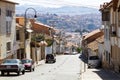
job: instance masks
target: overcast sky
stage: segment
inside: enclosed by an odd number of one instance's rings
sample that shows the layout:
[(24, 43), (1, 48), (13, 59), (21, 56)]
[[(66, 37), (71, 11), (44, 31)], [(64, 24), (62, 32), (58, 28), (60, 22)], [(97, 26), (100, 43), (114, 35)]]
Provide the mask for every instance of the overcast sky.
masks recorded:
[(109, 2), (112, 0), (11, 0), (19, 3), (19, 5), (38, 5), (46, 7), (58, 7), (70, 5), (73, 6), (84, 6), (98, 8), (99, 8), (101, 3), (102, 4), (105, 2)]

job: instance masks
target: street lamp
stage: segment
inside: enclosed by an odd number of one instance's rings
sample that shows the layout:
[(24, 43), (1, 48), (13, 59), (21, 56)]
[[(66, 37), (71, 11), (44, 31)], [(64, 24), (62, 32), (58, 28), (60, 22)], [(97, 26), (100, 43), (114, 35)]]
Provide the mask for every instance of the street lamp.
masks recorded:
[(27, 32), (32, 32), (32, 30), (26, 27), (27, 25), (27, 11), (31, 9), (32, 10), (35, 12), (34, 18), (37, 18), (37, 12), (34, 8), (30, 7), (31, 8), (27, 8), (25, 11), (24, 19), (25, 17), (24, 24), (24, 56), (25, 58), (27, 54), (26, 51), (26, 36)]

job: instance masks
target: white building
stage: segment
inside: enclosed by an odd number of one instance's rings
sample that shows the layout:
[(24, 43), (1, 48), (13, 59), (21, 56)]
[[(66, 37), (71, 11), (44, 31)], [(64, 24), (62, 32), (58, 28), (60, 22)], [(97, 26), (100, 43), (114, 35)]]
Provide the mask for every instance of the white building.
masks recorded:
[(12, 56), (15, 52), (15, 48), (14, 47), (16, 39), (16, 30), (15, 15), (15, 5), (18, 3), (13, 2), (9, 0), (10, 1), (6, 0), (0, 0), (0, 60), (4, 60), (2, 59)]

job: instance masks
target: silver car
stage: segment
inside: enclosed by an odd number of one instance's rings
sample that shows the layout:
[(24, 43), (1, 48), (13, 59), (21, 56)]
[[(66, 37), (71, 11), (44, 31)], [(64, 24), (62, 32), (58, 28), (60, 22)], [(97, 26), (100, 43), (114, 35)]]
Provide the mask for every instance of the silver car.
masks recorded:
[(16, 72), (18, 76), (19, 74), (20, 76), (20, 73), (21, 71), (23, 75), (25, 73), (25, 69), (23, 63), (22, 65), (21, 60), (17, 59), (6, 59), (0, 66), (1, 75), (4, 75), (6, 72), (8, 76), (10, 72)]
[(89, 56), (88, 59), (88, 68), (94, 67), (92, 68), (98, 68), (100, 65), (100, 61), (98, 56)]

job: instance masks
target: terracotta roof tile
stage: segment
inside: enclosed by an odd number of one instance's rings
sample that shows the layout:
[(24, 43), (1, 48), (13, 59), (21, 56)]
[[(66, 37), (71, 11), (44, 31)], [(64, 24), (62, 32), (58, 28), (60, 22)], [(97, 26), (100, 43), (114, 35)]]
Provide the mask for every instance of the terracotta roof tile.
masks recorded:
[(32, 26), (33, 24), (32, 29), (35, 33), (44, 33), (48, 35), (52, 35), (50, 33), (50, 28), (51, 30), (51, 31), (55, 32), (55, 30), (49, 26), (47, 25), (45, 25), (39, 22), (40, 23), (34, 22), (36, 23), (32, 22)]
[[(47, 25), (45, 25), (39, 22), (35, 22), (35, 20), (34, 19), (30, 19), (31, 25), (32, 23), (32, 28), (31, 29), (36, 33), (44, 33), (48, 35), (50, 35), (50, 28), (51, 30), (51, 31), (55, 32), (55, 30), (51, 27)], [(23, 27), (24, 27), (24, 19), (25, 21), (24, 17), (16, 17), (16, 23)]]
[(99, 37), (94, 41), (88, 44), (88, 48), (92, 49), (94, 51), (98, 49), (98, 45), (99, 43), (103, 43), (104, 41), (104, 36), (100, 36), (102, 37)]
[(17, 22), (20, 26), (24, 26), (24, 19), (25, 21), (24, 17), (16, 17), (16, 24)]

